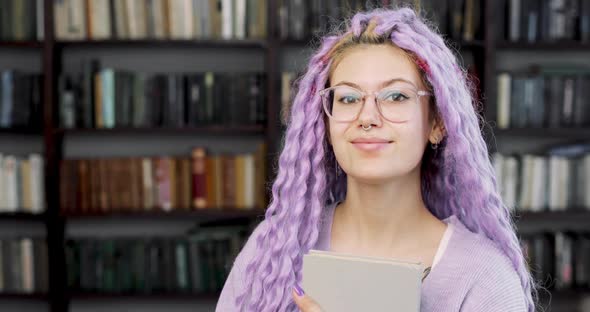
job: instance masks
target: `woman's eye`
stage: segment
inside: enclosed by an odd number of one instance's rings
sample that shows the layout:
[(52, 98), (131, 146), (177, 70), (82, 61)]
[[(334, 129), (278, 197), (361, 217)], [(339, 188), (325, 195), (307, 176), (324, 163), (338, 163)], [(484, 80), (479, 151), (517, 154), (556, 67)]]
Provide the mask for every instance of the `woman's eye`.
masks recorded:
[(338, 102), (345, 104), (353, 104), (358, 102), (360, 98), (357, 96), (340, 96)]
[(385, 94), (381, 97), (382, 99), (382, 100), (394, 102), (402, 101), (410, 98), (408, 97), (402, 93), (398, 92), (390, 92)]

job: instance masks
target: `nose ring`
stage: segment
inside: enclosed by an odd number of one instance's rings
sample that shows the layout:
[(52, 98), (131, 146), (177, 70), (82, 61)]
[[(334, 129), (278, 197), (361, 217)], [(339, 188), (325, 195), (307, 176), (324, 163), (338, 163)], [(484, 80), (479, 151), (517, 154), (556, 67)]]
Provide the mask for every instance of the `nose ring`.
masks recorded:
[(362, 126), (363, 130), (367, 131), (371, 129), (372, 127), (372, 125), (370, 125), (367, 127), (366, 128), (363, 124)]

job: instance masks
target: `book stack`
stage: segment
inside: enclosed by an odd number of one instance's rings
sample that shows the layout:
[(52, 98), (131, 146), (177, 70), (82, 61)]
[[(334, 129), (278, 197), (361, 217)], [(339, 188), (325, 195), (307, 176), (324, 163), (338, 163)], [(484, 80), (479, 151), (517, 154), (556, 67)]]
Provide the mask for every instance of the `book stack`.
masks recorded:
[(0, 154), (0, 213), (10, 213), (21, 212), (38, 214), (44, 212), (45, 208), (44, 188), (44, 162), (42, 156), (38, 154), (32, 154), (27, 157), (20, 157)]
[(42, 105), (41, 101), (42, 85), (41, 75), (25, 73), (15, 70), (5, 70), (0, 72), (0, 128), (22, 128), (26, 127), (33, 128), (40, 128), (42, 113)]
[(482, 14), (481, 1), (475, 0), (387, 0), (383, 1), (347, 0), (312, 1), (296, 0), (280, 0), (278, 6), (278, 16), (279, 38), (286, 39), (304, 40), (318, 33), (324, 33), (330, 30), (334, 23), (348, 17), (353, 13), (360, 10), (394, 6), (411, 6), (418, 9), (438, 27), (439, 32), (447, 34), (454, 40), (472, 41), (483, 36), (482, 29)]
[(204, 0), (200, 1), (186, 0), (90, 0), (86, 1), (74, 0), (56, 0), (54, 5), (56, 37), (60, 40), (136, 40), (141, 39), (164, 40), (223, 39), (257, 39), (266, 38), (267, 24), (267, 7), (266, 0), (260, 1), (234, 0)]
[(0, 293), (46, 293), (48, 290), (48, 255), (47, 246), (44, 238), (19, 237), (17, 238), (4, 238), (0, 239)]
[(191, 157), (173, 157), (169, 156), (134, 158), (100, 159), (68, 159), (61, 162), (60, 173), (61, 211), (62, 215), (72, 215), (143, 212), (156, 210), (163, 211), (189, 210), (210, 208), (219, 209), (262, 209), (265, 205), (264, 183), (266, 176), (264, 156), (265, 145), (263, 142), (256, 153), (232, 155), (224, 154), (207, 154), (205, 148), (195, 148)]
[(570, 41), (590, 42), (590, 3), (584, 0), (580, 1), (576, 0), (549, 0), (545, 1), (527, 0), (507, 0), (504, 8), (507, 18), (504, 25), (505, 29), (500, 32), (506, 40), (516, 42), (547, 42)]
[(66, 240), (67, 288), (73, 292), (84, 292), (153, 294), (172, 293), (212, 293), (220, 291), (229, 273), (233, 260), (245, 243), (248, 236), (248, 228), (241, 226), (229, 226), (212, 228), (198, 228), (196, 233), (178, 237), (115, 237), (103, 239), (95, 238), (78, 238)]
[(42, 41), (44, 38), (44, 13), (43, 0), (20, 0), (18, 1), (0, 1), (0, 41)]
[(558, 290), (573, 289), (571, 288), (590, 290), (590, 233), (558, 232), (553, 233), (541, 233), (522, 237), (521, 242), (521, 246), (528, 260), (529, 267), (535, 279), (545, 287)]
[(495, 169), (500, 193), (506, 205), (513, 209), (521, 211), (558, 211), (576, 209), (590, 210), (590, 195), (587, 190), (590, 185), (590, 148), (586, 145), (578, 145), (569, 150), (560, 150), (556, 149), (544, 155), (525, 154), (521, 155), (505, 155), (494, 152), (492, 161)]
[(497, 77), (498, 90), (497, 103), (497, 121), (499, 129), (528, 127), (539, 128), (584, 127), (590, 126), (590, 107), (587, 103), (587, 99), (590, 98), (590, 70), (581, 68), (550, 68), (536, 69), (526, 73), (516, 73), (502, 72)]
[(175, 74), (149, 74), (118, 70), (107, 68), (99, 69), (97, 62), (91, 62), (81, 75), (61, 75), (59, 82), (60, 123), (63, 128), (138, 128), (161, 127), (180, 128), (215, 124), (226, 125), (249, 125), (264, 124), (266, 120), (266, 79), (263, 73), (216, 73), (210, 72)]

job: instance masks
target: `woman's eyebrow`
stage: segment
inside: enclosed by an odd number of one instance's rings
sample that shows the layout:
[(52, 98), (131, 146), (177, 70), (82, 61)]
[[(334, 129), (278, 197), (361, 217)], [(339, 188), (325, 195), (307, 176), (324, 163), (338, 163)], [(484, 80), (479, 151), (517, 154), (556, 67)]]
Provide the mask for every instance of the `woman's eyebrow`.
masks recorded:
[[(416, 86), (412, 81), (399, 77), (398, 78), (394, 78), (386, 81), (384, 81), (379, 84), (379, 88), (382, 88), (390, 85), (396, 82), (404, 82), (416, 87)], [(352, 82), (346, 81), (342, 81), (338, 83), (333, 86), (346, 85), (359, 89), (363, 89), (357, 84)]]

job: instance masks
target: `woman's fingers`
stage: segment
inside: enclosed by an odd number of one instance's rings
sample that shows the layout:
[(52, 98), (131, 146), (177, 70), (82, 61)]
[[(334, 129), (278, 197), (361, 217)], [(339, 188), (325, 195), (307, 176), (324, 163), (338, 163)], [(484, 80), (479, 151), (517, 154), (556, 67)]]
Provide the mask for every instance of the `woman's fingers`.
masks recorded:
[(298, 286), (297, 285), (293, 288), (292, 293), (292, 295), (296, 304), (302, 312), (322, 312), (322, 310), (318, 304), (310, 297), (304, 294), (303, 290)]

